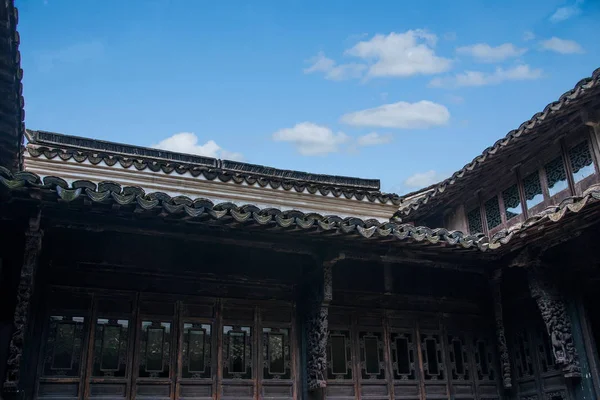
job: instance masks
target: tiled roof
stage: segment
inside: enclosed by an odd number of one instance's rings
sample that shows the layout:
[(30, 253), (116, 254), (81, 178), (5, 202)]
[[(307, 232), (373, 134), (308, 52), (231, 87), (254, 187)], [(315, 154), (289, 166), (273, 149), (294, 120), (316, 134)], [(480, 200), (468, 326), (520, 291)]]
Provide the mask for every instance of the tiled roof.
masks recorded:
[(542, 112), (538, 112), (530, 119), (520, 125), (518, 129), (512, 130), (503, 138), (494, 143), (491, 147), (486, 148), (483, 152), (449, 178), (431, 187), (401, 197), (401, 201), (405, 202), (395, 214), (396, 218), (402, 219), (414, 211), (424, 207), (429, 203), (434, 203), (434, 199), (441, 201), (446, 190), (461, 182), (463, 178), (484, 165), (490, 159), (508, 149), (519, 145), (519, 138), (528, 135), (537, 133), (539, 128), (549, 121), (556, 117), (562, 112), (567, 111), (574, 105), (578, 105), (594, 96), (600, 96), (600, 67), (593, 72), (591, 77), (580, 80), (574, 88), (564, 93), (558, 100), (547, 105)]
[(0, 185), (16, 193), (32, 191), (39, 191), (43, 198), (49, 201), (67, 203), (87, 201), (93, 203), (120, 206), (126, 210), (185, 220), (198, 221), (210, 220), (252, 226), (271, 226), (293, 231), (320, 233), (358, 239), (423, 243), (444, 247), (449, 250), (470, 249), (486, 251), (512, 247), (508, 245), (522, 246), (546, 228), (557, 228), (562, 236), (570, 233), (560, 231), (558, 222), (583, 211), (598, 211), (593, 205), (600, 204), (600, 185), (593, 185), (581, 195), (568, 198), (519, 224), (495, 234), (490, 238), (483, 235), (467, 235), (459, 231), (449, 231), (443, 228), (433, 229), (427, 227), (373, 220), (301, 212), (296, 210), (280, 210), (272, 208), (260, 208), (251, 204), (240, 206), (230, 203), (214, 204), (211, 200), (204, 198), (173, 197), (161, 192), (147, 193), (139, 187), (123, 186), (113, 182), (102, 182), (98, 184), (84, 180), (76, 181), (70, 184), (58, 177), (41, 177), (29, 172), (12, 173), (0, 166)]
[(21, 169), (22, 164), (21, 149), (23, 140), (24, 128), (24, 101), (22, 95), (22, 86), (21, 81), (23, 72), (20, 66), (20, 57), (19, 46), (20, 38), (16, 28), (18, 21), (18, 12), (14, 5), (14, 0), (3, 0), (0, 4), (0, 132), (0, 165), (13, 170)]
[(400, 204), (399, 196), (395, 194), (386, 194), (379, 191), (380, 181), (376, 179), (368, 179), (307, 173), (298, 171), (284, 170), (234, 161), (224, 160), (109, 142), (42, 131), (27, 130), (27, 134), (31, 145), (26, 149), (33, 158), (43, 156), (49, 159), (59, 158), (65, 161), (72, 160), (80, 163), (88, 161), (93, 164), (103, 162), (110, 166), (118, 164), (124, 168), (134, 167), (138, 170), (148, 169), (155, 172), (186, 174), (190, 173), (193, 177), (201, 176), (209, 180), (217, 179), (224, 182), (233, 182), (239, 184), (256, 185), (275, 189), (294, 190), (299, 193), (305, 191), (315, 194), (361, 200), (365, 199), (371, 202), (379, 201), (384, 204)]

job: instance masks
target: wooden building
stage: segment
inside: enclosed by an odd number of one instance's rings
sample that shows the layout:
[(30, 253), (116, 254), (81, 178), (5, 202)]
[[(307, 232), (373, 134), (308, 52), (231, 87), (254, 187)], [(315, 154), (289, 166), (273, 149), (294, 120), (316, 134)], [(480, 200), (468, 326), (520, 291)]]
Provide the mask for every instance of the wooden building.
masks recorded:
[(594, 247), (600, 228), (600, 69), (443, 182), (407, 196), (380, 193), (378, 180), (303, 173), (40, 131), (24, 131), (15, 10), (11, 0), (0, 3), (1, 37), (0, 163), (0, 374), (4, 399), (356, 399), (555, 400), (600, 398), (597, 344), (600, 340), (600, 312), (596, 292), (600, 260)]

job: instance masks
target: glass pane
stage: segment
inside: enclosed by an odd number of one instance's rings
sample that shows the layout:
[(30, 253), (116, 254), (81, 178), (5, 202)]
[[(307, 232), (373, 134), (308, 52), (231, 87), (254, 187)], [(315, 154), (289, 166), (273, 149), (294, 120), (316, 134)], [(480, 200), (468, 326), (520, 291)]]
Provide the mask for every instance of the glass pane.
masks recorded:
[(501, 217), (499, 204), (497, 196), (495, 196), (484, 203), (485, 209), (487, 225), (490, 230), (500, 225), (502, 221), (501, 222)]
[(436, 341), (433, 339), (426, 339), (426, 351), (427, 355), (426, 359), (428, 364), (427, 370), (430, 375), (437, 375), (439, 372), (439, 367), (438, 363), (437, 354)]
[(521, 215), (522, 212), (521, 201), (519, 193), (518, 186), (514, 184), (502, 192), (502, 197), (504, 204), (506, 215), (507, 221), (515, 217)]
[(285, 374), (284, 351), (284, 335), (279, 333), (269, 333), (268, 337), (269, 357), (269, 374)]
[(365, 367), (367, 374), (379, 374), (380, 370), (379, 363), (380, 362), (379, 357), (378, 341), (377, 337), (373, 337), (365, 336), (364, 339), (365, 363)]
[(346, 374), (347, 372), (346, 366), (347, 362), (346, 355), (346, 349), (345, 336), (341, 335), (331, 335), (331, 352), (332, 374)]
[(468, 212), (467, 216), (469, 232), (473, 235), (479, 233), (483, 233), (483, 228), (480, 210), (478, 207)]
[(565, 168), (562, 157), (560, 156), (545, 165), (545, 169), (547, 180), (548, 187), (550, 196), (553, 196), (558, 193), (568, 188), (568, 183), (567, 176)]
[(569, 157), (573, 174), (574, 181), (578, 182), (591, 175), (595, 173), (592, 157), (589, 147), (588, 142), (584, 141), (569, 150)]
[(408, 345), (409, 345), (407, 338), (397, 338), (396, 341), (397, 367), (397, 372), (400, 374), (408, 374), (411, 372), (410, 365), (409, 349)]
[(229, 332), (229, 350), (230, 372), (235, 373), (245, 373), (245, 356), (246, 350), (245, 348), (246, 336), (245, 332)]
[(455, 363), (456, 373), (459, 374), (463, 374), (465, 373), (463, 356), (462, 348), (462, 344), (460, 340), (455, 339), (452, 341), (453, 349), (453, 354), (455, 359)]
[(527, 208), (530, 209), (535, 206), (543, 202), (543, 194), (538, 172), (537, 171), (527, 176), (523, 181)]
[(81, 370), (80, 366), (84, 327), (84, 317), (60, 316), (50, 316), (48, 330), (48, 335), (44, 352), (44, 368), (43, 372), (44, 376), (52, 376), (75, 377), (80, 375)]
[(164, 330), (161, 326), (160, 328), (148, 328), (147, 332), (146, 355), (146, 372), (162, 372), (163, 368), (163, 352)]
[(100, 369), (103, 371), (117, 371), (119, 368), (119, 360), (121, 341), (121, 326), (118, 325), (114, 326), (106, 326), (104, 329), (101, 357), (101, 362)]
[(478, 345), (478, 349), (480, 365), (481, 371), (483, 375), (488, 375), (489, 373), (489, 366), (488, 361), (487, 352), (484, 341), (480, 341), (476, 344)]
[(126, 374), (128, 335), (128, 329), (129, 321), (112, 319), (98, 318), (96, 322), (95, 351), (93, 373), (94, 376), (107, 377), (124, 377)]
[(188, 372), (204, 372), (205, 366), (205, 331), (202, 329), (190, 329), (188, 332), (189, 337), (188, 338)]
[(75, 324), (68, 322), (62, 322), (56, 325), (56, 330), (54, 348), (54, 356), (52, 360), (52, 364), (51, 369), (56, 370), (71, 370), (73, 366), (73, 362), (76, 328)]

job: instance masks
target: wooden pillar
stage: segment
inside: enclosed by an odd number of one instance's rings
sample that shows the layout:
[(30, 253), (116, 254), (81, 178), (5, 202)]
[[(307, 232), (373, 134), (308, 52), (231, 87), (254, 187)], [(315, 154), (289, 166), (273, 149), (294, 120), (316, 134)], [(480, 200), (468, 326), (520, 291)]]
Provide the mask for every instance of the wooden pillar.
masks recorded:
[(25, 235), (25, 244), (23, 264), (21, 268), (19, 285), (17, 291), (17, 300), (14, 315), (14, 324), (13, 331), (9, 347), (9, 353), (7, 365), (7, 373), (3, 388), (4, 392), (17, 394), (25, 389), (21, 380), (21, 372), (28, 367), (22, 363), (25, 346), (26, 334), (31, 327), (32, 321), (30, 321), (31, 309), (31, 302), (37, 269), (38, 263), (38, 259), (41, 249), (43, 232), (39, 229), (40, 217), (40, 213), (35, 217), (30, 219), (29, 223), (29, 227)]
[(548, 275), (548, 271), (544, 269), (539, 264), (528, 268), (528, 280), (530, 292), (532, 297), (536, 302), (550, 338), (552, 349), (556, 363), (562, 367), (565, 378), (581, 377), (581, 370), (578, 355), (574, 343), (571, 319), (567, 311), (565, 300)]
[(495, 322), (497, 345), (498, 352), (500, 357), (501, 370), (503, 387), (506, 389), (512, 388), (511, 373), (511, 368), (509, 352), (506, 339), (505, 329), (503, 316), (502, 293), (501, 287), (502, 283), (502, 270), (497, 268), (494, 272), (490, 281), (491, 290), (493, 299)]
[(332, 300), (332, 266), (344, 256), (342, 255), (321, 261), (307, 283), (305, 292), (306, 314), (305, 319), (306, 339), (306, 366), (307, 386), (309, 399), (321, 400), (326, 398), (327, 373), (327, 361), (328, 321), (329, 305)]

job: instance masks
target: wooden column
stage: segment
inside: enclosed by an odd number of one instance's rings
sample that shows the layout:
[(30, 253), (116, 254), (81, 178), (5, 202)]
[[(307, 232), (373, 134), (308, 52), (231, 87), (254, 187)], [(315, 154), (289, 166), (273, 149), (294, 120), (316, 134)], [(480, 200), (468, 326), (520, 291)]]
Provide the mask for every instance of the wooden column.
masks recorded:
[(496, 333), (497, 347), (500, 358), (501, 370), (503, 386), (506, 390), (512, 388), (511, 373), (511, 368), (509, 352), (506, 339), (503, 315), (502, 294), (501, 286), (502, 284), (502, 269), (498, 269), (494, 271), (490, 281), (491, 290), (493, 299)]
[(338, 260), (343, 259), (343, 254), (320, 262), (316, 269), (307, 283), (305, 293), (306, 310), (305, 325), (307, 341), (306, 346), (306, 366), (307, 386), (310, 399), (318, 400), (325, 399), (326, 395), (327, 375), (327, 361), (328, 317), (329, 305), (332, 299), (332, 267)]
[(571, 319), (567, 312), (566, 305), (564, 299), (548, 275), (548, 271), (538, 264), (528, 268), (528, 280), (531, 296), (535, 300), (540, 311), (550, 339), (553, 353), (557, 364), (562, 367), (564, 376), (568, 378), (581, 376), (581, 370), (578, 357), (573, 338)]
[(7, 365), (7, 375), (4, 384), (4, 391), (14, 393), (19, 392), (25, 389), (20, 381), (21, 373), (24, 367), (22, 364), (23, 354), (25, 343), (26, 333), (32, 323), (29, 319), (31, 312), (31, 302), (38, 263), (38, 259), (41, 249), (43, 232), (39, 229), (40, 218), (39, 214), (35, 217), (30, 219), (29, 223), (29, 227), (25, 234), (25, 240), (24, 259), (20, 274), (20, 279), (17, 291), (17, 300), (14, 315), (14, 324), (13, 331), (9, 347), (9, 353)]

